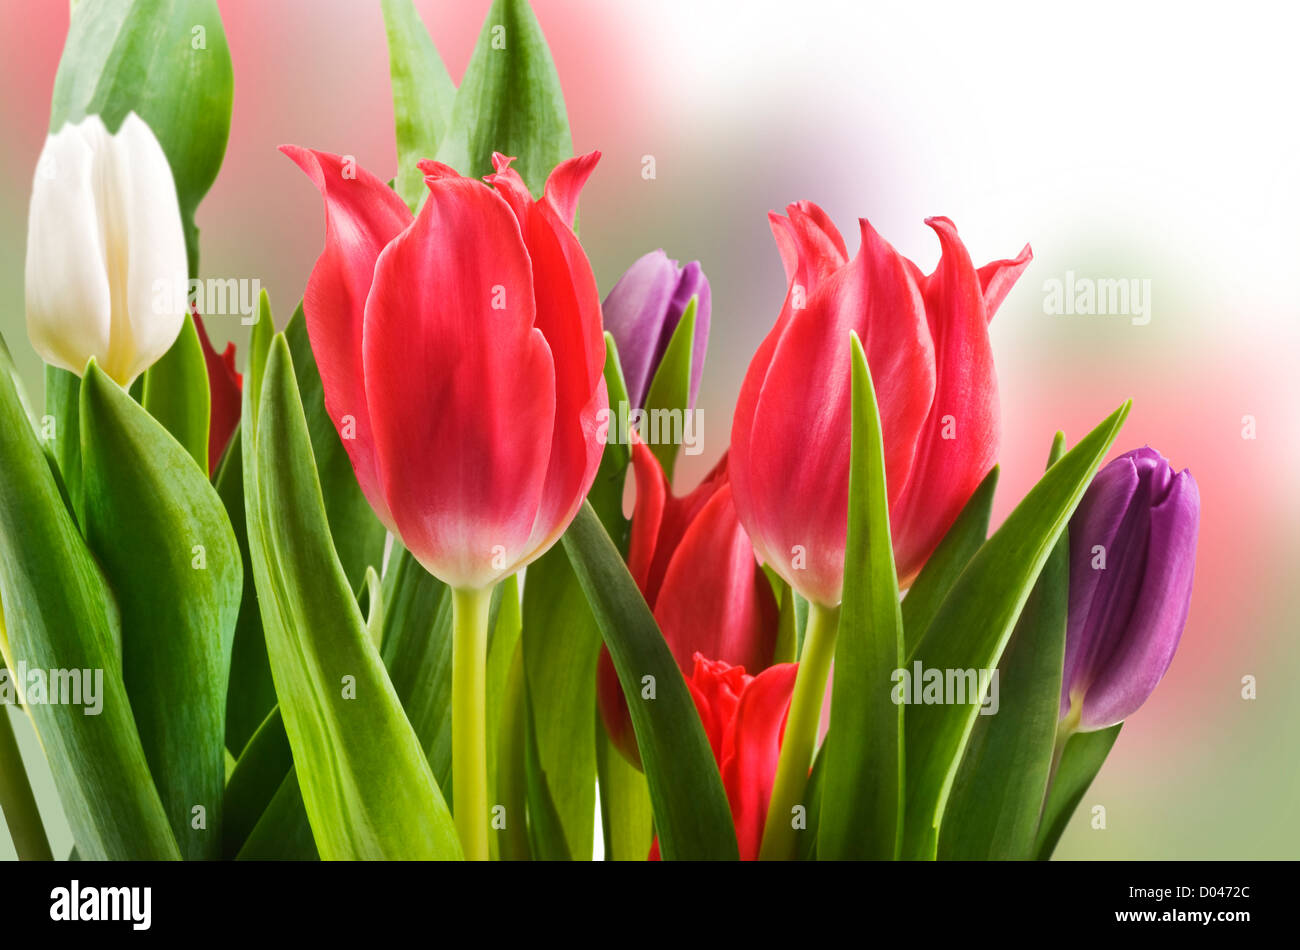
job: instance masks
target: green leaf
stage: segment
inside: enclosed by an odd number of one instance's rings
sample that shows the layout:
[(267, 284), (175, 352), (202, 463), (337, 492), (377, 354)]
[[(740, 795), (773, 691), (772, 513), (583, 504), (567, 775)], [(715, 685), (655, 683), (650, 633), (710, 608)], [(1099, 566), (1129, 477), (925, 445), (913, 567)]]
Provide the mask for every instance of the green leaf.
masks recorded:
[[(631, 718), (648, 784), (662, 856), (668, 860), (712, 859), (735, 860), (739, 857), (730, 810), (714, 758), (686, 684), (650, 610), (591, 505), (585, 502), (562, 540), (595, 617), (629, 703)], [(656, 699), (640, 701), (645, 676), (653, 677)]]
[(603, 835), (606, 860), (627, 861), (641, 861), (646, 859), (653, 840), (653, 815), (647, 782), (644, 774), (630, 763), (613, 745), (603, 727), (597, 729), (597, 759)]
[[(647, 393), (645, 409), (648, 424), (655, 428), (655, 419), (666, 420), (679, 419), (684, 429), (685, 413), (689, 410), (690, 388), (698, 296), (693, 296), (688, 303), (669, 343)], [(665, 438), (665, 433), (674, 433), (674, 427), (668, 422), (661, 421), (656, 425), (661, 438), (649, 446), (661, 465), (667, 479), (671, 483), (680, 444), (671, 438)]]
[(446, 131), (456, 93), (456, 89), (439, 54), (417, 12), (412, 0), (383, 0), (382, 7), (388, 44), (398, 164), (394, 189), (415, 213), (428, 193), (417, 162), (435, 156)]
[(305, 317), (300, 302), (284, 331), (292, 355), (297, 384), (306, 418), (332, 539), (352, 591), (360, 588), (367, 567), (381, 566), (387, 532), (361, 491), (349, 458), (333, 422), (325, 409), (323, 386), (307, 333)]
[(377, 651), (382, 648), (384, 607), (382, 597), (380, 577), (373, 567), (367, 566), (365, 574), (363, 588), (366, 599), (366, 627), (367, 631)]
[(468, 177), (491, 174), (493, 151), (517, 158), (514, 166), (535, 197), (540, 197), (548, 174), (558, 163), (572, 156), (571, 135), (559, 79), (543, 34), (527, 0), (494, 0), (454, 101), (449, 126), (436, 158)]
[[(1069, 568), (1068, 529), (1061, 534), (1030, 595), (998, 665), (997, 713), (977, 717), (952, 789), (939, 839), (938, 856), (944, 859), (975, 860), (1022, 860), (1030, 858), (1048, 779), (1059, 716), (1068, 598)], [(1064, 454), (1064, 437), (1058, 433), (1049, 456), (1048, 468)]]
[(319, 860), (320, 856), (307, 815), (296, 771), (291, 768), (287, 776), (282, 780), (274, 796), (237, 855), (238, 860), (310, 861)]
[[(239, 543), (244, 567), (244, 587), (232, 650), (231, 673), (227, 696), (227, 747), (238, 756), (277, 702), (267, 654), (249, 548), (245, 502), (244, 425), (242, 421), (231, 439), (215, 481)], [(258, 319), (252, 328), (241, 401), (254, 411), (266, 356), (275, 330), (267, 293), (263, 291), (260, 297)]]
[(168, 432), (91, 361), (81, 387), (80, 415), (87, 541), (112, 586), (120, 610), (123, 676), (143, 747), (182, 855), (188, 859), (216, 858), (220, 853), (222, 800), (225, 777), (225, 707), (231, 648), (242, 589), (242, 564), (237, 542), (221, 501), (206, 472)]
[(187, 314), (177, 340), (163, 357), (144, 373), (143, 406), (187, 451), (196, 461), (203, 473), (208, 473), (208, 451), (211, 399), (205, 359), (192, 315)]
[(820, 831), (820, 821), (825, 773), (826, 752), (830, 738), (829, 732), (816, 756), (809, 776), (805, 793), (807, 802), (806, 831), (799, 838), (798, 861), (813, 861), (818, 859), (818, 851)]
[(222, 834), (222, 857), (232, 858), (239, 854), (254, 829), (268, 808), (292, 766), (292, 753), (279, 710), (277, 706), (272, 710), (247, 744), (226, 784)]
[(460, 856), (460, 848), (447, 806), (365, 626), (330, 537), (305, 416), (298, 394), (288, 342), (279, 334), (270, 345), (256, 418), (245, 406), (245, 431), (254, 433), (245, 455), (251, 550), (272, 671), (304, 801), (318, 849), (325, 859), (446, 859)]
[(440, 788), (450, 790), (451, 760), (451, 589), (425, 570), (405, 548), (395, 541), (384, 580), (385, 611), (382, 656), (397, 694), (421, 744)]
[[(982, 547), (956, 581), (916, 651), (917, 660), (926, 670), (990, 670), (995, 668), (1034, 583), (1132, 405), (1126, 402), (1051, 468)], [(937, 836), (953, 781), (983, 696), (977, 695), (964, 703), (914, 704), (906, 714), (906, 811), (903, 856), (914, 858), (934, 858)]]
[(1124, 723), (1120, 723), (1103, 730), (1074, 734), (1066, 741), (1049, 790), (1034, 845), (1034, 855), (1039, 861), (1049, 859), (1075, 810), (1095, 778), (1114, 744)]
[(902, 601), (901, 610), (906, 640), (906, 658), (910, 660), (923, 636), (957, 578), (986, 539), (999, 472), (999, 468), (994, 466), (972, 494), (944, 538), (928, 560)]
[(121, 675), (119, 613), (97, 564), (84, 544), (46, 456), (33, 431), (11, 374), (0, 373), (0, 530), (0, 603), (4, 604), (5, 627), (0, 646), (7, 669), (102, 671), (101, 684), (91, 672), (101, 714), (88, 716), (83, 705), (32, 702), (28, 707), (40, 738), (80, 855), (89, 860), (126, 859), (177, 859), (180, 855), (149, 770)]
[(50, 131), (99, 113), (110, 131), (116, 131), (127, 114), (134, 110), (154, 132), (172, 168), (187, 242), (190, 276), (197, 276), (198, 251), (194, 212), (220, 170), (229, 134), (233, 94), (233, 70), (216, 0), (84, 0), (75, 6), (54, 86)]
[(522, 858), (518, 845), (526, 846), (526, 795), (523, 784), (523, 746), (514, 746), (522, 713), (523, 697), (517, 694), (523, 675), (521, 642), (522, 622), (518, 574), (506, 578), (495, 588), (489, 614), (489, 640), (485, 675), (486, 709), (486, 731), (488, 746), (488, 787), (491, 804), (505, 806), (506, 827), (489, 835), (492, 856), (496, 858), (504, 847), (507, 857)]
[(844, 593), (835, 650), (835, 668), (831, 713), (836, 742), (825, 749), (817, 844), (820, 859), (895, 859), (901, 843), (903, 795), (903, 705), (892, 700), (893, 673), (903, 665), (903, 632), (891, 538), (881, 426), (870, 373), (859, 336), (851, 332), (852, 370), (852, 431)]

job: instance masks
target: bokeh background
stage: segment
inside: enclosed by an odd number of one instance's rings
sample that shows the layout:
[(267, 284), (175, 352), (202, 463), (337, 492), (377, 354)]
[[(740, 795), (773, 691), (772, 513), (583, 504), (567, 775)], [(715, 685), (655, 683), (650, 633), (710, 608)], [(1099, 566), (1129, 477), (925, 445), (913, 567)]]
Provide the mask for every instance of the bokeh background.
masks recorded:
[[(1197, 476), (1204, 506), (1193, 606), (1182, 646), (1161, 687), (1130, 721), (1057, 851), (1062, 858), (1300, 857), (1300, 716), (1298, 619), (1300, 388), (1296, 263), (1300, 258), (1294, 12), (1282, 4), (1238, 3), (1209, 17), (1181, 4), (895, 3), (686, 0), (534, 0), (566, 93), (576, 150), (605, 153), (582, 203), (583, 238), (604, 292), (635, 257), (654, 248), (703, 263), (713, 285), (713, 329), (703, 394), (705, 453), (679, 466), (679, 488), (689, 487), (726, 448), (733, 402), (749, 358), (775, 318), (785, 286), (765, 214), (803, 197), (821, 203), (855, 244), (855, 217), (862, 216), (928, 271), (938, 258), (937, 241), (921, 221), (932, 213), (953, 217), (977, 262), (1013, 255), (1029, 240), (1036, 258), (991, 325), (1005, 426), (997, 521), (1037, 478), (1056, 428), (1077, 439), (1127, 397), (1136, 404), (1115, 452), (1149, 443)], [(219, 0), (236, 69), (233, 127), (223, 172), (199, 212), (203, 277), (259, 278), (283, 323), (298, 299), (323, 240), (322, 210), (313, 187), (274, 147), (287, 141), (349, 154), (386, 179), (396, 167), (385, 41), (378, 0)], [(33, 393), (40, 393), (40, 364), (25, 338), (22, 280), (27, 202), (68, 17), (66, 1), (0, 0), (0, 327)], [(1049, 315), (1044, 308), (1044, 281), (1076, 276), (1151, 280), (1152, 322), (1136, 327), (1125, 317)], [(454, 79), (464, 71), (489, 0), (416, 0)], [(58, 854), (72, 845), (29, 727), (15, 715)], [(210, 320), (213, 339), (245, 342), (246, 328)], [(1104, 804), (1108, 828), (1091, 830), (1086, 810)], [(1256, 676), (1258, 698), (1243, 700), (1241, 679)], [(641, 178), (645, 155), (655, 156), (656, 178)], [(1243, 438), (1243, 417), (1254, 417), (1256, 438)], [(13, 856), (7, 835), (0, 835), (0, 858)]]

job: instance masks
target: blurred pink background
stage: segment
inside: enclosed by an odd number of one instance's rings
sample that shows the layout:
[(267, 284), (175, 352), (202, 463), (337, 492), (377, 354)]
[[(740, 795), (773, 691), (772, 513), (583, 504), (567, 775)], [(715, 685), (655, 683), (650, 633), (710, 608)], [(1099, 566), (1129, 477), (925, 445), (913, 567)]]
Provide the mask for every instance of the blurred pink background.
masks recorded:
[[(1300, 757), (1292, 731), (1299, 719), (1296, 587), (1300, 386), (1297, 380), (1297, 126), (1291, 117), (1298, 70), (1280, 5), (1242, 4), (1201, 21), (1188, 12), (1103, 3), (1074, 14), (1021, 3), (880, 5), (814, 0), (734, 4), (696, 0), (535, 0), (566, 94), (576, 151), (599, 148), (604, 156), (582, 202), (582, 235), (604, 292), (639, 254), (663, 246), (673, 258), (701, 260), (714, 288), (713, 335), (703, 393), (705, 453), (679, 466), (679, 489), (689, 487), (725, 449), (732, 406), (749, 358), (776, 316), (785, 286), (765, 214), (803, 197), (822, 204), (848, 236), (861, 215), (928, 271), (939, 251), (922, 218), (941, 213), (955, 219), (977, 263), (1013, 255), (1029, 240), (1036, 258), (993, 322), (1004, 430), (998, 521), (1037, 478), (1056, 428), (1076, 440), (1127, 397), (1136, 402), (1115, 453), (1148, 443), (1196, 475), (1204, 503), (1195, 592), (1185, 640), (1163, 684), (1129, 724), (1062, 843), (1059, 857), (1293, 857), (1300, 853)], [(316, 191), (275, 148), (291, 142), (350, 154), (385, 179), (396, 169), (386, 47), (378, 0), (220, 0), (235, 67), (235, 113), (224, 170), (200, 210), (202, 276), (259, 278), (284, 325), (324, 240)], [(39, 392), (39, 361), (24, 338), (22, 281), (27, 201), (67, 22), (67, 3), (0, 0), (0, 123), (6, 145), (0, 153), (0, 327), (33, 392)], [(1048, 315), (1043, 284), (1070, 271), (1081, 277), (1151, 280), (1152, 322), (1137, 327), (1126, 317)], [(416, 0), (454, 79), (459, 80), (489, 5), (488, 0)], [(215, 341), (246, 338), (234, 317), (208, 323)], [(1089, 829), (1086, 810), (1106, 805), (1107, 830)], [(1258, 678), (1258, 700), (1241, 699), (1241, 678)], [(655, 156), (657, 178), (641, 179), (644, 155)], [(1257, 438), (1243, 439), (1243, 416), (1254, 416)]]

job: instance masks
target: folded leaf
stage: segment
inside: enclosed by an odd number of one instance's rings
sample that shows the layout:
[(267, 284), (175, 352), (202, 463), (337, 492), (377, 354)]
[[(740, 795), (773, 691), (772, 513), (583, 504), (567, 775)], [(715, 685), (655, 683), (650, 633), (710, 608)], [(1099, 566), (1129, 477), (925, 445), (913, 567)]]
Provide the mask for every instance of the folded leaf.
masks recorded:
[[(914, 654), (924, 670), (953, 671), (990, 671), (995, 668), (1013, 628), (1041, 570), (1129, 411), (1131, 403), (1125, 403), (1051, 468), (982, 547), (956, 581)], [(906, 811), (903, 857), (934, 858), (938, 833), (955, 774), (983, 698), (978, 689), (964, 701), (912, 705), (906, 713)]]
[(420, 745), (369, 636), (332, 543), (288, 344), (281, 334), (270, 345), (256, 417), (246, 405), (244, 427), (254, 435), (245, 455), (245, 478), (250, 519), (250, 545), (273, 675), (304, 801), (318, 850), (324, 859), (444, 859), (460, 857), (460, 848), (449, 812)]
[[(684, 432), (685, 414), (690, 408), (693, 351), (695, 344), (695, 323), (699, 297), (692, 297), (686, 307), (666, 349), (649, 387), (646, 399), (647, 424), (653, 426), (656, 415), (662, 420), (680, 419)], [(650, 443), (650, 448), (659, 461), (670, 484), (672, 479), (680, 444), (671, 438), (678, 431), (667, 421), (661, 421), (658, 428), (659, 439)]]
[(211, 405), (211, 398), (206, 363), (192, 315), (186, 315), (180, 334), (166, 354), (144, 373), (143, 406), (192, 456), (205, 474), (208, 470), (208, 446)]
[(1034, 846), (1034, 857), (1039, 860), (1049, 860), (1071, 817), (1102, 766), (1117, 738), (1123, 722), (1106, 729), (1072, 735), (1065, 744), (1050, 787)]
[(31, 702), (29, 706), (81, 857), (88, 859), (177, 859), (180, 855), (148, 766), (122, 678), (119, 615), (100, 570), (83, 541), (9, 373), (0, 373), (0, 530), (0, 597), (5, 617), (5, 635), (0, 642), (8, 669), (84, 671), (80, 683), (102, 671), (99, 715), (87, 715), (84, 705)]
[(206, 475), (206, 446), (200, 463), (149, 414), (92, 362), (82, 382), (80, 408), (86, 538), (112, 586), (120, 612), (124, 680), (146, 756), (183, 857), (190, 859), (216, 858), (220, 853), (222, 801), (225, 776), (225, 709), (231, 647), (242, 591), (242, 563), (236, 539), (221, 500)]

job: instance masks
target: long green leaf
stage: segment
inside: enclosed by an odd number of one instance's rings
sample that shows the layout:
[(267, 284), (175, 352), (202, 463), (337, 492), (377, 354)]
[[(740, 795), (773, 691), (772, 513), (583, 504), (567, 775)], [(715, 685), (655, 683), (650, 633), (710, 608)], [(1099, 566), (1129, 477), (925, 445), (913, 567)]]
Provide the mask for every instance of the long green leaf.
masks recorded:
[[(915, 654), (925, 670), (976, 672), (994, 669), (1037, 577), (1130, 409), (1126, 402), (1051, 468), (982, 547), (956, 581)], [(907, 794), (903, 856), (915, 858), (935, 857), (938, 831), (955, 774), (983, 697), (977, 691), (963, 703), (914, 704), (906, 716)]]
[[(647, 780), (662, 854), (665, 859), (737, 859), (739, 855), (730, 810), (713, 755), (683, 677), (651, 613), (615, 547), (589, 503), (585, 503), (562, 540), (598, 624), (625, 693)], [(654, 684), (654, 700), (642, 699), (647, 684)]]
[(437, 50), (419, 17), (412, 0), (383, 0), (382, 7), (388, 44), (398, 165), (394, 188), (413, 212), (418, 210), (428, 192), (417, 164), (421, 159), (434, 157), (446, 131), (456, 94), (456, 89)]
[(1074, 734), (1066, 742), (1049, 791), (1034, 846), (1034, 856), (1039, 860), (1049, 860), (1078, 805), (1095, 778), (1119, 735), (1123, 722), (1100, 731)]
[[(98, 566), (84, 543), (9, 373), (0, 374), (0, 584), (5, 623), (0, 649), (10, 671), (84, 671), (77, 684), (94, 686), (103, 671), (94, 702), (88, 705), (29, 701), (28, 707), (40, 735), (61, 801), (80, 853), (86, 859), (176, 859), (180, 855), (148, 767), (122, 677), (118, 611)], [(96, 704), (99, 714), (86, 714)]]
[(327, 859), (385, 858), (390, 859), (459, 858), (460, 848), (449, 812), (416, 735), (404, 713), (364, 623), (330, 539), (321, 492), (287, 341), (278, 334), (270, 346), (256, 419), (245, 407), (245, 431), (255, 434), (245, 456), (250, 516), (250, 544), (273, 674), (303, 798), (320, 855)]
[(219, 856), (224, 772), (225, 703), (232, 641), (242, 590), (242, 563), (236, 539), (223, 505), (205, 472), (181, 444), (92, 362), (81, 387), (80, 415), (87, 540), (113, 588), (120, 611), (124, 679), (144, 750), (182, 854), (191, 860)]
[(239, 854), (254, 829), (270, 805), (286, 775), (292, 767), (292, 754), (278, 706), (267, 717), (247, 744), (226, 784), (222, 836), (224, 857), (232, 858)]
[(558, 75), (541, 29), (527, 0), (494, 0), (455, 98), (447, 134), (440, 144), (437, 158), (467, 176), (475, 177), (491, 173), (493, 151), (518, 158), (514, 167), (535, 196), (540, 196), (547, 177), (555, 165), (572, 155), (570, 129)]
[[(953, 786), (939, 840), (938, 855), (944, 859), (989, 860), (1022, 860), (1030, 857), (1047, 784), (1059, 714), (1065, 638), (1069, 575), (1067, 530), (1062, 532), (1030, 595), (998, 665), (998, 707), (994, 715), (978, 715)], [(1049, 456), (1048, 468), (1064, 453), (1064, 437), (1058, 433)]]
[(891, 698), (893, 673), (903, 665), (903, 632), (890, 530), (881, 427), (870, 373), (859, 337), (852, 335), (852, 430), (844, 595), (836, 644), (831, 716), (836, 742), (825, 749), (816, 851), (822, 859), (894, 859), (900, 850), (903, 813), (903, 706)]
[(197, 276), (198, 246), (193, 214), (219, 172), (228, 139), (233, 97), (233, 69), (216, 0), (82, 0), (75, 7), (54, 85), (50, 130), (98, 113), (112, 132), (132, 110), (150, 126), (168, 159), (175, 182), (188, 247), (190, 277)]

